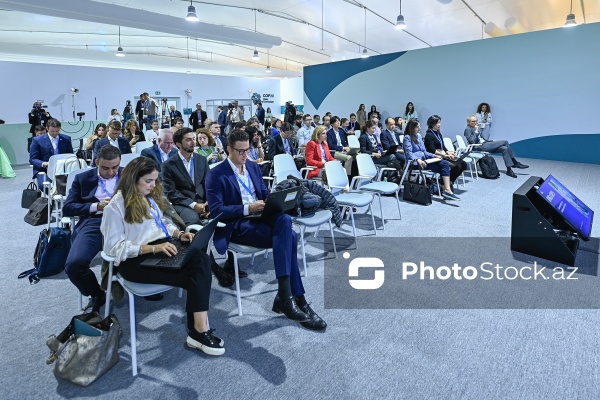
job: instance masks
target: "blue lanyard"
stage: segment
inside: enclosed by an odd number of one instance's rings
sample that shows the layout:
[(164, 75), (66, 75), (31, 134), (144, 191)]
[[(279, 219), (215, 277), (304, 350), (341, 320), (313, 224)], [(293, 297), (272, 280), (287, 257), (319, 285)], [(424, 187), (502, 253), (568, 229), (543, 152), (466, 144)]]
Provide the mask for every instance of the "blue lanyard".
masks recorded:
[(284, 147), (286, 153), (290, 154), (290, 150), (288, 141), (286, 140), (288, 139), (283, 139)]
[(153, 217), (157, 225), (162, 229), (166, 236), (166, 238), (170, 238), (171, 236), (168, 232), (166, 226), (163, 221), (159, 218), (159, 208), (155, 202), (152, 198), (153, 197), (148, 197), (149, 203), (150, 201), (151, 206), (149, 210), (150, 213)]
[[(255, 199), (255, 197), (251, 190), (243, 181), (236, 172), (235, 174), (236, 178), (238, 181), (252, 198)], [(250, 180), (249, 174), (248, 177)]]
[(356, 122), (350, 122), (351, 129), (354, 130), (355, 130)]
[[(105, 194), (110, 198), (112, 198), (112, 197), (114, 193), (115, 192), (111, 193), (107, 190), (107, 188), (103, 178), (99, 178), (99, 182)], [(115, 189), (119, 181), (119, 177), (117, 174), (116, 178), (115, 187)]]
[(396, 138), (395, 133), (386, 129), (390, 134), (395, 144), (395, 145), (399, 145), (399, 144)]
[(438, 133), (431, 129), (430, 130), (434, 136), (440, 144), (441, 146), (441, 150), (444, 150), (444, 146), (443, 141), (440, 134), (438, 137)]

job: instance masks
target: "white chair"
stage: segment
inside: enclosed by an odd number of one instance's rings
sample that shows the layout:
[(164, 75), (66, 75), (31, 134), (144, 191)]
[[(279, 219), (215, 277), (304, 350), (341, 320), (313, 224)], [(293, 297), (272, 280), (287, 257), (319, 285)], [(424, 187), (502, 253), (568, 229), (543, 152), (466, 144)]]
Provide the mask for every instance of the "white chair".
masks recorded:
[(142, 150), (153, 146), (153, 143), (148, 141), (140, 141), (135, 143), (135, 153), (141, 154)]
[[(292, 217), (292, 223), (297, 225), (300, 229), (302, 255), (304, 270), (304, 276), (307, 276), (307, 267), (305, 251), (305, 242), (304, 235), (307, 227), (316, 227), (315, 237), (316, 237), (320, 226), (328, 222), (333, 243), (335, 256), (337, 259), (337, 251), (333, 229), (332, 220), (332, 213), (328, 210), (318, 210), (313, 216), (307, 217), (300, 216), (296, 217)], [(276, 178), (279, 181), (286, 180), (288, 175), (292, 175), (300, 179), (302, 179), (298, 170), (291, 170), (287, 171), (281, 171)]]
[[(149, 296), (165, 292), (174, 288), (173, 286), (154, 284), (145, 284), (132, 282), (125, 280), (118, 272), (114, 278), (113, 276), (114, 258), (101, 251), (102, 258), (109, 263), (108, 270), (108, 281), (106, 297), (105, 314), (106, 318), (110, 312), (111, 288), (111, 282), (114, 280), (118, 281), (128, 293), (129, 301), (130, 323), (131, 362), (132, 364), (132, 375), (136, 376), (138, 372), (137, 363), (136, 323), (135, 316), (135, 300), (134, 296)], [(181, 290), (180, 295), (181, 298)]]
[[(445, 147), (448, 151), (455, 152), (455, 149), (451, 139), (447, 137), (443, 137), (443, 142)], [(474, 180), (472, 167), (474, 163), (474, 159), (470, 157), (466, 157), (462, 160), (465, 162), (469, 165), (469, 168), (472, 180)], [(464, 175), (464, 170), (461, 175), (461, 176), (463, 183), (463, 188), (465, 185), (466, 181)], [(459, 155), (460, 152), (456, 154)]]
[(354, 192), (350, 192), (350, 189), (345, 169), (339, 161), (330, 161), (324, 164), (327, 176), (328, 186), (332, 189), (332, 193), (340, 206), (348, 208), (351, 218), (354, 238), (357, 246), (356, 237), (356, 233), (353, 207), (363, 207), (368, 206), (370, 211), (375, 235), (377, 235), (377, 231), (372, 208), (373, 196), (372, 194)]
[(355, 135), (347, 135), (348, 146), (351, 148), (360, 148), (360, 145), (358, 137)]
[(120, 167), (126, 167), (129, 162), (138, 157), (140, 157), (140, 154), (138, 153), (129, 153), (125, 154), (122, 154), (121, 156)]
[[(288, 154), (279, 154), (274, 157), (273, 162), (273, 169), (275, 177), (280, 171), (285, 171), (290, 170), (297, 169), (295, 162), (292, 156)], [(305, 167), (300, 170), (301, 175), (305, 180), (309, 171), (316, 167)], [(276, 178), (273, 182), (273, 185), (277, 185)]]
[(230, 242), (227, 251), (232, 254), (234, 261), (235, 283), (236, 289), (236, 293), (238, 308), (238, 315), (241, 316), (243, 315), (241, 300), (241, 291), (239, 281), (239, 276), (238, 257), (241, 255), (251, 255), (252, 257), (251, 265), (253, 265), (254, 259), (254, 255), (264, 250), (265, 254), (265, 259), (270, 248), (258, 248), (250, 246), (238, 244)]
[[(383, 226), (383, 230), (385, 230), (385, 225), (383, 217), (382, 202), (381, 198), (382, 194), (394, 194), (396, 198), (399, 214), (399, 218), (402, 219), (399, 199), (398, 194), (400, 190), (400, 186), (392, 182), (384, 182), (380, 181), (381, 173), (385, 170), (390, 170), (395, 171), (395, 168), (382, 168), (379, 172), (370, 155), (366, 154), (358, 154), (356, 158), (359, 175), (353, 178), (352, 187), (361, 191), (367, 191), (377, 196), (379, 200), (380, 210), (380, 215)], [(366, 184), (361, 184), (366, 181)]]
[[(473, 147), (478, 145), (473, 145), (471, 144), (467, 145), (462, 135), (456, 135), (457, 151), (467, 151), (472, 150)], [(474, 160), (473, 164), (475, 169), (475, 178), (478, 179), (478, 172), (476, 162), (475, 160), (481, 159), (488, 152), (475, 152), (471, 151), (469, 155)]]

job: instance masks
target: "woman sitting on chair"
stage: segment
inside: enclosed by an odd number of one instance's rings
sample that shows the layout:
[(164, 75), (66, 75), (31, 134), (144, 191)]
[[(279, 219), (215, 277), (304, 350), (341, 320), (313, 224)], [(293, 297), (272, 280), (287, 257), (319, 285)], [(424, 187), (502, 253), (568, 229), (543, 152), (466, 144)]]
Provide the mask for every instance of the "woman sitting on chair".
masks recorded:
[(466, 161), (454, 161), (457, 155), (453, 152), (448, 151), (443, 142), (443, 137), (440, 130), (441, 124), (441, 117), (434, 115), (429, 117), (428, 122), (427, 120), (428, 129), (425, 136), (424, 142), (426, 150), (429, 152), (442, 157), (448, 161), (450, 168), (450, 181), (452, 186), (456, 179), (460, 176), (467, 167)]
[(441, 175), (444, 188), (442, 192), (442, 196), (444, 200), (460, 200), (460, 198), (452, 192), (450, 181), (450, 168), (447, 161), (441, 159), (441, 156), (437, 156), (427, 151), (420, 134), (420, 122), (416, 119), (412, 118), (407, 122), (405, 131), (404, 142), (404, 147), (407, 163), (413, 164), (417, 163), (421, 168), (430, 170)]
[(95, 128), (94, 133), (90, 136), (87, 139), (85, 147), (86, 150), (91, 151), (93, 150), (95, 145), (96, 141), (101, 139), (105, 137), (107, 133), (108, 132), (107, 127), (104, 123), (99, 123)]
[(128, 140), (131, 146), (135, 145), (138, 141), (145, 141), (145, 137), (144, 133), (139, 130), (139, 126), (135, 119), (131, 119), (126, 122), (124, 136)]
[[(397, 173), (392, 173), (387, 180), (395, 183), (400, 183), (400, 176), (402, 173), (402, 166), (399, 160), (392, 154), (386, 156), (381, 144), (378, 143), (375, 133), (377, 126), (375, 122), (369, 119), (362, 128), (362, 133), (359, 138), (360, 148), (360, 153), (369, 154), (376, 165), (384, 166), (397, 169)], [(392, 171), (383, 171), (386, 172), (394, 172)]]
[(202, 156), (206, 157), (208, 164), (214, 164), (219, 162), (225, 160), (226, 156), (222, 145), (216, 143), (215, 139), (207, 128), (201, 128), (196, 130), (197, 139), (197, 145), (196, 152)]
[(119, 272), (124, 279), (140, 283), (169, 285), (182, 288), (187, 290), (186, 310), (187, 314), (188, 335), (186, 342), (189, 347), (198, 349), (209, 355), (222, 355), (225, 351), (222, 340), (213, 335), (213, 330), (208, 328), (207, 318), (212, 278), (209, 257), (204, 252), (177, 271), (145, 268), (139, 265), (149, 255), (164, 253), (167, 256), (174, 256), (178, 251), (172, 240), (191, 241), (195, 235), (178, 230), (171, 220), (163, 215), (166, 203), (155, 162), (151, 158), (139, 157), (130, 162), (123, 170), (115, 194), (105, 208), (100, 228), (104, 238), (104, 252), (115, 258), (114, 265), (119, 267)]
[(324, 168), (326, 162), (335, 160), (331, 154), (327, 142), (327, 128), (323, 125), (319, 125), (314, 130), (310, 141), (306, 143), (305, 158), (307, 166), (317, 167), (308, 173), (307, 178), (313, 178), (317, 177), (322, 178), (325, 171)]

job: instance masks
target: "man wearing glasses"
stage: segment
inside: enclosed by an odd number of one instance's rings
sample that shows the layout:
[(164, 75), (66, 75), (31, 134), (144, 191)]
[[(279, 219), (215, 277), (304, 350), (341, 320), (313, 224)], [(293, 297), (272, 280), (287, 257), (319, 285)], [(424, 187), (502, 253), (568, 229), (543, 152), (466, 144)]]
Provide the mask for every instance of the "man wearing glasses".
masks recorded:
[(173, 132), (169, 129), (162, 129), (159, 134), (157, 141), (155, 145), (149, 148), (143, 149), (140, 154), (143, 156), (150, 158), (154, 160), (158, 167), (159, 173), (161, 170), (162, 163), (168, 159), (172, 155), (177, 153), (177, 149), (173, 145)]
[[(221, 254), (225, 254), (230, 242), (261, 248), (272, 248), (275, 270), (278, 283), (278, 290), (272, 306), (274, 312), (285, 315), (288, 319), (299, 322), (304, 327), (311, 330), (324, 330), (327, 325), (312, 309), (306, 300), (297, 260), (297, 235), (292, 228), (290, 215), (280, 212), (264, 218), (258, 216), (264, 208), (269, 192), (264, 183), (259, 165), (251, 162), (247, 163), (248, 153), (251, 149), (248, 134), (241, 130), (233, 130), (228, 137), (229, 158), (209, 171), (206, 180), (206, 193), (211, 215), (222, 214), (221, 221), (227, 225), (216, 231), (214, 237), (215, 248)], [(233, 266), (233, 261), (230, 257), (225, 265)]]
[(298, 129), (298, 134), (297, 132), (298, 139), (298, 143), (299, 147), (305, 147), (306, 145), (311, 139), (314, 128), (312, 125), (312, 118), (310, 114), (305, 114), (303, 117), (303, 123), (302, 127)]

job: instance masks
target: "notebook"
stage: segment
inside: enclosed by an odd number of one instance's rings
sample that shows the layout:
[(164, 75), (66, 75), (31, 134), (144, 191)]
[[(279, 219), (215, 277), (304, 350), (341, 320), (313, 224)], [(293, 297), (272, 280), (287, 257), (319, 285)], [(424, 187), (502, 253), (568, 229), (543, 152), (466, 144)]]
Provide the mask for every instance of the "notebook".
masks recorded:
[(219, 221), (221, 214), (213, 219), (205, 226), (196, 233), (194, 238), (191, 243), (187, 242), (183, 242), (177, 239), (170, 239), (170, 242), (177, 247), (177, 254), (170, 257), (163, 253), (154, 255), (141, 262), (140, 266), (159, 269), (177, 270), (181, 268), (188, 262), (198, 254), (205, 251)]

